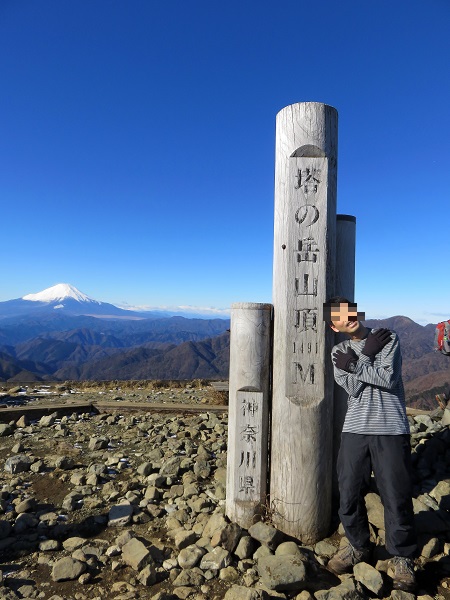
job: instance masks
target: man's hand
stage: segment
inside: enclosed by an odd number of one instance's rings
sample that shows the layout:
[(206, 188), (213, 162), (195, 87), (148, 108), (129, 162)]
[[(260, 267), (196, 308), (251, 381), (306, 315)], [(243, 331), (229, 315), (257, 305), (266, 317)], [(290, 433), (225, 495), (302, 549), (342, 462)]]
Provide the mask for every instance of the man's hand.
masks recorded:
[(391, 340), (391, 336), (392, 334), (390, 330), (384, 328), (378, 330), (374, 333), (370, 332), (366, 339), (365, 345), (361, 352), (365, 355), (370, 357), (373, 360), (376, 354), (382, 350)]
[(340, 369), (350, 373), (354, 371), (358, 358), (357, 354), (348, 346), (346, 353), (338, 349), (333, 355), (333, 361), (335, 366)]

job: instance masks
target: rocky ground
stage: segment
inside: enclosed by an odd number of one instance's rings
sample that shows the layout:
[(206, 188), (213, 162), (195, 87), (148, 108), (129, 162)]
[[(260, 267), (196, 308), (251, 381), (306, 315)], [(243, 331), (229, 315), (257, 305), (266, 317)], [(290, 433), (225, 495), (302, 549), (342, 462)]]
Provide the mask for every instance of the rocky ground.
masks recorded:
[[(317, 600), (380, 598), (413, 599), (413, 595), (393, 590), (384, 545), (383, 509), (375, 487), (366, 497), (375, 551), (371, 565), (363, 563), (350, 575), (338, 577), (326, 570), (328, 560), (346, 540), (338, 521), (328, 538), (311, 547), (286, 537), (270, 525), (270, 516), (245, 531), (224, 517), (226, 465), (227, 412), (216, 407), (223, 402), (224, 394), (197, 382), (182, 387), (105, 385), (101, 388), (75, 388), (70, 384), (44, 389), (3, 389), (3, 404), (14, 408), (14, 418), (0, 425), (0, 571), (0, 598), (74, 599), (78, 600), (131, 599), (252, 600), (274, 598)], [(425, 600), (450, 598), (450, 409), (440, 409), (429, 415), (411, 416), (414, 472), (414, 503), (421, 555), (417, 560), (418, 596)], [(104, 412), (78, 409), (64, 416), (50, 410), (40, 419), (27, 417), (26, 407), (79, 402), (89, 406), (101, 397), (116, 405)], [(157, 404), (172, 403), (178, 407), (176, 413), (157, 411)], [(123, 406), (139, 401), (139, 411), (122, 410)], [(179, 403), (185, 403), (187, 411), (179, 411)], [(149, 410), (140, 410), (145, 402)]]

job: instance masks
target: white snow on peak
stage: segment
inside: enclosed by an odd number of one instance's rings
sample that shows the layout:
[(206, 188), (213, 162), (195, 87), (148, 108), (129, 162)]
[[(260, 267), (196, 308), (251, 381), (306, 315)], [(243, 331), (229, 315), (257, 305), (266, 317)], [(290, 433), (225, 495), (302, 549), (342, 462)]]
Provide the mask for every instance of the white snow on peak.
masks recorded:
[(60, 302), (69, 298), (81, 302), (87, 302), (99, 304), (101, 303), (90, 298), (71, 285), (70, 284), (60, 283), (35, 294), (29, 294), (22, 297), (23, 300), (45, 302)]

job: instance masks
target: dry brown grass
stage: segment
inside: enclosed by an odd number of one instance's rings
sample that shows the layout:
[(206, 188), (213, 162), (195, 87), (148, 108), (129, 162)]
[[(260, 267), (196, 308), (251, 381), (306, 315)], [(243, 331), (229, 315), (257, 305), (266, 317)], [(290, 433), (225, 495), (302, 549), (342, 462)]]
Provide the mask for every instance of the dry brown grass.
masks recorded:
[(229, 396), (228, 391), (216, 390), (214, 387), (210, 386), (205, 390), (205, 403), (213, 405), (221, 405), (228, 406)]

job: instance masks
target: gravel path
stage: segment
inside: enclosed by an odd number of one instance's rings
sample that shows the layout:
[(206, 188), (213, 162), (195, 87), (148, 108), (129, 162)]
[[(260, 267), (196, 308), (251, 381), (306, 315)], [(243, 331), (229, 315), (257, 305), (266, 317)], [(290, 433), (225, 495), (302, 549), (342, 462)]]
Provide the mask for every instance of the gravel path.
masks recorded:
[[(224, 517), (226, 468), (227, 412), (222, 406), (225, 393), (198, 384), (189, 388), (137, 389), (62, 389), (40, 392), (35, 389), (9, 391), (5, 398), (26, 399), (14, 417), (0, 424), (0, 513), (0, 598), (76, 599), (81, 600), (148, 598), (154, 600), (190, 599), (195, 600), (254, 600), (262, 598), (333, 600), (341, 598), (393, 598), (409, 600), (415, 596), (393, 591), (384, 544), (383, 509), (375, 487), (366, 499), (375, 551), (371, 565), (364, 565), (350, 575), (338, 577), (326, 570), (328, 560), (346, 540), (337, 521), (330, 537), (313, 546), (303, 546), (299, 540), (290, 540), (270, 525), (270, 509), (264, 522), (255, 524), (247, 532)], [(450, 598), (450, 435), (447, 410), (428, 415), (411, 415), (415, 494), (414, 503), (421, 550), (418, 566), (419, 595), (425, 600)], [(107, 410), (96, 413), (82, 409), (72, 410), (75, 396), (77, 404), (108, 403)], [(38, 419), (24, 409), (45, 405), (47, 411)], [(172, 404), (173, 412), (155, 410), (157, 404)], [(51, 410), (52, 406), (66, 406), (66, 415)]]

